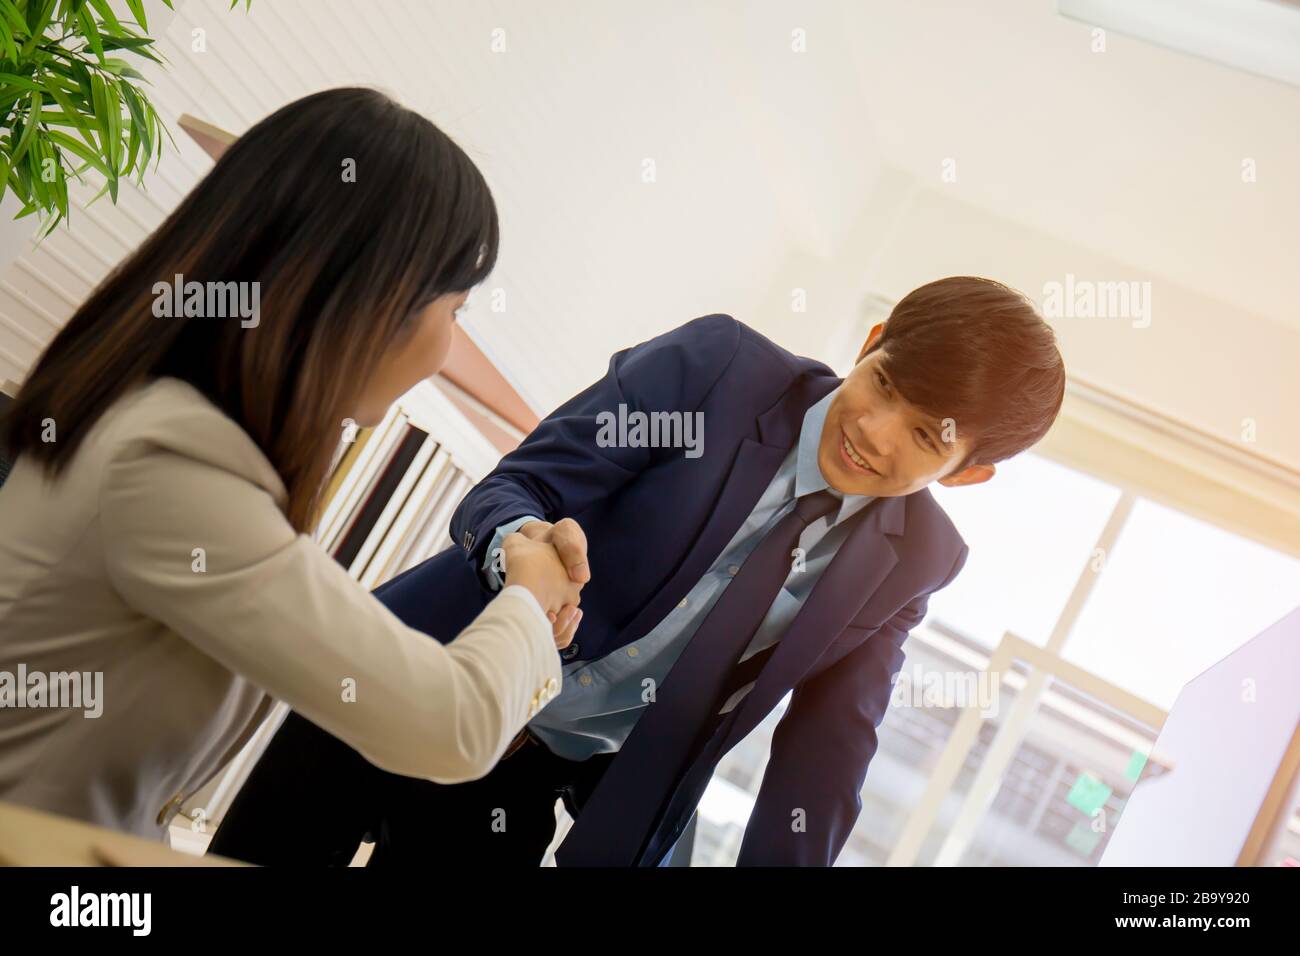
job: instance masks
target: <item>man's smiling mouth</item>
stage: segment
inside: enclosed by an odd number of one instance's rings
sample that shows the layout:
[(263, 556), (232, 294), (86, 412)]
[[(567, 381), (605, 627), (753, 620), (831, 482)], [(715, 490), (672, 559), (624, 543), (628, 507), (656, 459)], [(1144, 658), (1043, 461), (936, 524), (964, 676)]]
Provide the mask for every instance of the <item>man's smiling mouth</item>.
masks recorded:
[(856, 449), (842, 430), (841, 435), (841, 450), (852, 466), (866, 474), (879, 476), (879, 472), (872, 468)]

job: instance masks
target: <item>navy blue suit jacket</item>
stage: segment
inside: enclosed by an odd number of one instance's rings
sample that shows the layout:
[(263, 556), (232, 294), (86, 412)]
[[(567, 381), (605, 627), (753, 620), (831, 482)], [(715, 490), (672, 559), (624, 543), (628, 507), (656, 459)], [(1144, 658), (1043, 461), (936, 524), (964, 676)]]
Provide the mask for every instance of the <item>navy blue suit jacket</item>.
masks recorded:
[[(479, 573), (496, 527), (524, 515), (575, 519), (587, 533), (592, 580), (582, 591), (583, 618), (572, 659), (597, 659), (644, 636), (687, 594), (742, 524), (798, 437), (805, 411), (841, 382), (827, 366), (788, 352), (728, 315), (709, 315), (613, 356), (606, 376), (555, 410), (464, 499), (450, 523), (456, 547), (407, 572), (376, 592), (405, 621), (447, 641), (468, 624), (491, 596)], [(639, 864), (654, 865), (668, 852), (690, 817), (718, 760), (793, 689), (791, 702), (774, 734), (770, 758), (740, 852), (739, 864), (830, 865), (841, 850), (862, 807), (859, 796), (909, 632), (925, 615), (928, 595), (950, 583), (964, 564), (968, 548), (928, 490), (902, 497), (880, 498), (863, 512), (745, 699), (737, 707), (727, 729), (702, 751), (683, 754), (673, 795), (653, 818), (623, 821), (646, 835)], [(621, 403), (630, 411), (703, 413), (703, 454), (688, 459), (681, 448), (599, 447), (597, 414), (617, 412)], [(595, 861), (565, 858), (562, 846), (558, 862), (569, 865)], [(805, 830), (791, 825), (802, 810)]]

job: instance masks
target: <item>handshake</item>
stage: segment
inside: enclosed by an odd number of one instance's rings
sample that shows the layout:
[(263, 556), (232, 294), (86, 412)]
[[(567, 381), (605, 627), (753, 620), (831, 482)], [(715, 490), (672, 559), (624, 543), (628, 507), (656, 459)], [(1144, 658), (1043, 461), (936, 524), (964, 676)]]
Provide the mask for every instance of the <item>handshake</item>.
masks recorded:
[(504, 538), (502, 544), (506, 585), (519, 584), (530, 591), (551, 620), (556, 647), (561, 649), (571, 644), (583, 612), (578, 608), (581, 588), (590, 580), (585, 533), (573, 519), (566, 518), (555, 524), (534, 520)]

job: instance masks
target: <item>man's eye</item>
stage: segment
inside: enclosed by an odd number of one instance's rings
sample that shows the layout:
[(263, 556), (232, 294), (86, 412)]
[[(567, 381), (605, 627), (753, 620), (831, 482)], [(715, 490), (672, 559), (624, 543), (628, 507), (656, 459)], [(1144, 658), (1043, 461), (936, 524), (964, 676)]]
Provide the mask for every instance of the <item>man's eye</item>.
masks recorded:
[(888, 387), (888, 383), (882, 374), (878, 371), (875, 373), (879, 384), (881, 387), (887, 389)]
[(928, 448), (933, 451), (939, 450), (927, 431), (918, 429), (918, 432)]

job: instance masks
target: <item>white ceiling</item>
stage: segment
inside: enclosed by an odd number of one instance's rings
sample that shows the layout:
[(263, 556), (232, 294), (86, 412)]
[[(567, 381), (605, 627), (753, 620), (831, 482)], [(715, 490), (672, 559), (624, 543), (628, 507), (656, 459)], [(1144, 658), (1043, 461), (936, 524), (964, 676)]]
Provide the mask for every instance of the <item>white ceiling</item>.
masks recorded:
[[(948, 210), (963, 210), (963, 245), (986, 258), (992, 277), (1019, 277), (1019, 246), (1089, 250), (1124, 273), (1095, 278), (1154, 278), (1184, 291), (1179, 302), (1232, 313), (1238, 334), (1299, 345), (1300, 90), (1113, 34), (1104, 53), (1092, 53), (1089, 27), (1057, 15), (1051, 0), (952, 2), (661, 0), (653, 4), (510, 0), (254, 0), (250, 14), (221, 0), (187, 0), (168, 30), (165, 47), (173, 68), (153, 78), (164, 117), (190, 112), (238, 133), (282, 103), (322, 87), (358, 82), (384, 87), (449, 131), (479, 163), (496, 193), (504, 226), (503, 258), (487, 286), (505, 290), (505, 312), (493, 313), (487, 295), (477, 295), (466, 326), (538, 410), (546, 411), (602, 373), (611, 352), (710, 311), (728, 311), (791, 346), (814, 351), (853, 318), (851, 305), (792, 316), (787, 295), (811, 262), (834, 275), (848, 301), (869, 291), (880, 263), (918, 282), (945, 274), (927, 260), (927, 234), (880, 216), (897, 184), (936, 195), (922, 205), (938, 248)], [(15, 378), (99, 276), (153, 227), (209, 165), (199, 150), (179, 136), (180, 152), (166, 156), (145, 197), (125, 193), (118, 208), (101, 202), (0, 279), (0, 372)], [(1062, 337), (1071, 371), (1217, 434), (1232, 430), (1191, 400), (1196, 384), (1154, 382), (1149, 362), (1112, 363), (1074, 331)], [(1271, 355), (1255, 403), (1300, 395), (1280, 356)], [(1262, 448), (1278, 460), (1300, 465), (1300, 432)], [(1165, 329), (1193, 352), (1204, 330), (1190, 322)], [(1245, 157), (1256, 160), (1260, 181), (1244, 185), (1239, 170)], [(207, 53), (189, 49), (194, 29), (206, 30)], [(956, 160), (957, 182), (939, 179), (946, 158)], [(806, 53), (791, 50), (795, 30), (805, 31)], [(646, 159), (654, 161), (655, 182), (642, 181)], [(1234, 370), (1248, 384), (1252, 368)]]
[[(1300, 229), (1300, 89), (1113, 33), (1107, 34), (1105, 53), (1091, 53), (1091, 26), (1056, 15), (1054, 2), (1020, 0), (975, 4), (932, 2), (887, 4), (889, 15), (879, 17), (880, 3), (844, 5), (864, 96), (886, 159), (922, 178), (936, 179), (939, 155), (957, 157), (962, 172), (954, 190), (961, 199), (1038, 230), (1068, 239), (1205, 294), (1300, 328)], [(1244, 158), (1256, 160), (1258, 182), (1243, 184), (1240, 167)]]

